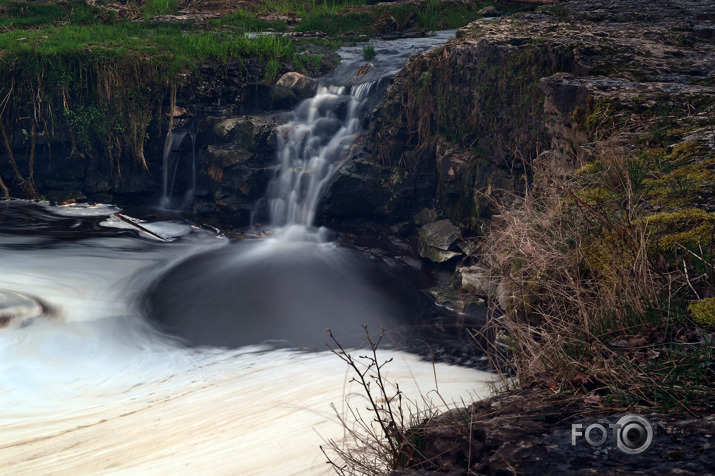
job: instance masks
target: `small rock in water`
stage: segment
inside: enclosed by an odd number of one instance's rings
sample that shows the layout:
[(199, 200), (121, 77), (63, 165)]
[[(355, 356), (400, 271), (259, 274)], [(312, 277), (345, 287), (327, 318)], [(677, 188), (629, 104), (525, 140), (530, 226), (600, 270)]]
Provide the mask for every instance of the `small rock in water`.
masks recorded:
[(274, 88), (272, 100), (274, 107), (281, 108), (291, 107), (303, 100), (314, 96), (317, 90), (318, 82), (314, 79), (296, 72), (290, 72), (284, 74), (277, 82)]
[(174, 116), (175, 117), (179, 117), (184, 116), (187, 112), (187, 110), (183, 107), (179, 106), (175, 106), (173, 111), (167, 112), (166, 115), (168, 117)]
[(442, 220), (424, 225), (419, 232), (419, 236), (418, 247), (420, 256), (429, 259), (434, 262), (441, 263), (462, 254), (458, 249), (454, 250), (451, 248), (454, 243), (461, 238), (461, 231), (448, 220)]

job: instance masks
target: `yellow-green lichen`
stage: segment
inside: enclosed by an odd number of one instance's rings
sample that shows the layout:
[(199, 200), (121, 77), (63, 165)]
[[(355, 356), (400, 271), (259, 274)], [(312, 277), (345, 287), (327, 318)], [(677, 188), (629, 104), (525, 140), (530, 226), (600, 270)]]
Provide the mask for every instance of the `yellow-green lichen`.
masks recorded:
[(632, 245), (627, 242), (628, 230), (620, 228), (606, 231), (593, 239), (585, 242), (581, 250), (582, 260), (581, 267), (606, 283), (618, 282), (620, 274), (625, 270), (632, 268), (637, 252)]
[(703, 143), (699, 141), (692, 141), (686, 142), (674, 146), (671, 152), (668, 156), (673, 163), (678, 165), (686, 163), (689, 160), (697, 156), (711, 154), (710, 149)]
[(710, 152), (706, 145), (698, 140), (679, 144), (674, 147), (670, 154), (664, 155), (661, 149), (650, 149), (640, 155), (645, 166), (650, 170), (649, 177), (643, 181), (648, 191), (646, 197), (656, 205), (665, 206), (669, 208), (698, 206), (703, 192), (713, 187), (715, 183), (715, 155)]
[(715, 297), (711, 297), (691, 303), (688, 308), (695, 323), (702, 326), (707, 327), (715, 325)]
[(605, 188), (601, 187), (592, 187), (583, 189), (575, 193), (576, 197), (583, 202), (589, 205), (595, 205), (603, 203), (614, 198), (614, 192)]
[(709, 213), (701, 209), (688, 208), (672, 212), (655, 214), (644, 218), (640, 222), (646, 226), (658, 248), (663, 251), (673, 251), (679, 245), (687, 247), (701, 243), (709, 243), (715, 231), (715, 213)]
[(601, 171), (602, 169), (600, 161), (597, 160), (592, 162), (587, 163), (582, 166), (576, 171), (576, 175), (582, 175), (593, 174)]

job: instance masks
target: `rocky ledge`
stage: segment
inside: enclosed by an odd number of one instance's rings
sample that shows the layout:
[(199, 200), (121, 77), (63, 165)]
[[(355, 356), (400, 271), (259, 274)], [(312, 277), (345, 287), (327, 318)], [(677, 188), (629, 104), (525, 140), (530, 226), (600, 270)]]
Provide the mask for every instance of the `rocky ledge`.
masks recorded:
[[(662, 250), (712, 224), (715, 219), (715, 36), (713, 3), (694, 0), (652, 2), (640, 1), (573, 0), (541, 7), (533, 12), (467, 25), (449, 44), (416, 58), (401, 72), (374, 116), (368, 134), (352, 163), (337, 173), (324, 205), (327, 215), (351, 218), (379, 217), (399, 230), (407, 221), (421, 241), (423, 259), (451, 262), (457, 269), (453, 281), (440, 295), (458, 296), (449, 303), (458, 308), (459, 296), (480, 296), (504, 302), (503, 290), (476, 248), (461, 249), (457, 243), (475, 242), (502, 218), (501, 210), (508, 209), (535, 186), (545, 187), (534, 175), (562, 180), (588, 176), (599, 161), (610, 154), (637, 159), (644, 175), (637, 213), (651, 224), (651, 240)], [(622, 454), (610, 438), (603, 447), (593, 448), (582, 439), (572, 446), (571, 424), (614, 423), (632, 409), (610, 406), (596, 394), (581, 397), (553, 395), (553, 388), (536, 387), (504, 395), (435, 418), (420, 426), (419, 450), (406, 465), (412, 469), (394, 475), (465, 474), (661, 474), (707, 474), (713, 466), (712, 436), (715, 425), (710, 407), (683, 414), (642, 414), (654, 427), (653, 447), (638, 455)], [(591, 207), (603, 206), (603, 191), (594, 186), (580, 186), (577, 199)], [(353, 182), (373, 192), (366, 198), (345, 185)]]
[(591, 160), (606, 147), (621, 146), (631, 151), (643, 147), (660, 148), (666, 155), (685, 142), (701, 152), (690, 156), (688, 165), (698, 164), (707, 174), (696, 185), (697, 207), (710, 212), (715, 210), (713, 196), (712, 116), (715, 105), (715, 40), (713, 36), (715, 12), (710, 2), (692, 0), (674, 2), (574, 0), (499, 19), (476, 21), (458, 31), (455, 41), (418, 57), (399, 73), (387, 96), (376, 111), (362, 148), (356, 148), (355, 159), (337, 173), (324, 199), (324, 216), (345, 219), (370, 217), (396, 223), (408, 220), (423, 207), (435, 208), (468, 236), (479, 235), (498, 209), (526, 190), (537, 162), (556, 176), (563, 176)]
[[(608, 430), (606, 441), (600, 447), (591, 446), (580, 433), (593, 424), (599, 424), (608, 429), (610, 424), (615, 424), (626, 411), (616, 416), (591, 402), (558, 399), (543, 389), (531, 388), (475, 403), (466, 409), (452, 411), (431, 420), (417, 429), (420, 433), (420, 457), (411, 462), (412, 469), (393, 472), (392, 476), (432, 476), (477, 474), (482, 475), (534, 475), (557, 474), (620, 475), (631, 474), (641, 475), (664, 474), (697, 475), (708, 474), (715, 465), (715, 454), (713, 440), (715, 433), (715, 417), (711, 414), (643, 414), (653, 430), (652, 443), (640, 454), (626, 454), (619, 449), (612, 433)], [(594, 429), (590, 436), (594, 441), (602, 438), (600, 430)], [(572, 431), (572, 424), (581, 426)]]

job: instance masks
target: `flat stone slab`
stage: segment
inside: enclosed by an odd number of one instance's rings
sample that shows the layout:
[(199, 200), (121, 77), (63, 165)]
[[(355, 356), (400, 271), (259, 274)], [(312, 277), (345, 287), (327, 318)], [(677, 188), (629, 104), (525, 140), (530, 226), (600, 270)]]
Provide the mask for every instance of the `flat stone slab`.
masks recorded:
[(441, 263), (462, 254), (459, 250), (450, 250), (450, 247), (456, 242), (461, 239), (461, 231), (447, 219), (426, 224), (419, 231), (418, 249), (421, 257), (429, 259), (434, 262)]

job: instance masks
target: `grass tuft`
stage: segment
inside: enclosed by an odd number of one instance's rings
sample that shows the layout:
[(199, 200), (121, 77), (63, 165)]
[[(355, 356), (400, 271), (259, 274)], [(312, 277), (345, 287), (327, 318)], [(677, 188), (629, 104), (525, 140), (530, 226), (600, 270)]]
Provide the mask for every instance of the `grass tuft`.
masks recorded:
[(158, 15), (175, 14), (178, 10), (178, 0), (147, 0), (144, 6), (145, 18), (150, 18)]
[[(710, 300), (696, 300), (715, 291), (712, 268), (714, 225), (712, 214), (696, 208), (651, 214), (646, 198), (649, 192), (636, 159), (619, 149), (605, 147), (597, 164), (584, 167), (565, 183), (544, 166), (533, 166), (536, 183), (533, 192), (516, 200), (517, 206), (500, 208), (501, 221), (486, 236), (483, 251), (501, 294), (503, 313), (495, 323), (513, 358), (514, 371), (521, 385), (546, 381), (555, 392), (594, 392), (609, 399), (612, 405), (645, 409), (684, 409), (714, 405), (713, 388), (715, 373), (712, 348), (713, 336), (699, 327), (709, 324)], [(600, 193), (584, 194), (585, 189)]]

